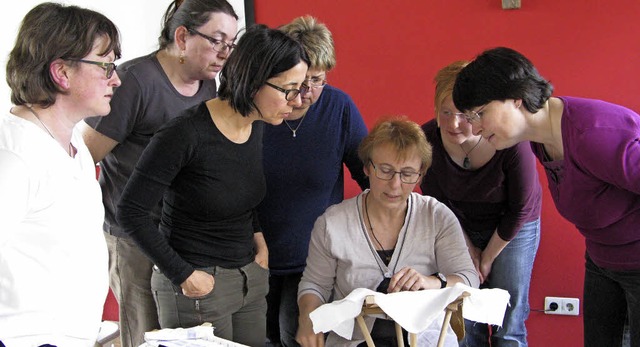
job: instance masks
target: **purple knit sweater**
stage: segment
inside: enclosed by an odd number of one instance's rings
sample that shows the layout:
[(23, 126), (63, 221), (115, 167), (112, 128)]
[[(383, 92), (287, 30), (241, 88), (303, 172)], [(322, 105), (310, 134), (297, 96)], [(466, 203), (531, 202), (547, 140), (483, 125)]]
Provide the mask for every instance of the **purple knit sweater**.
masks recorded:
[(551, 195), (560, 214), (575, 225), (586, 238), (586, 248), (590, 257), (598, 266), (613, 270), (640, 270), (640, 116), (631, 110), (617, 105), (597, 100), (568, 97), (560, 97), (564, 104), (561, 126), (564, 155), (564, 160), (549, 161), (541, 144), (531, 143), (532, 149), (545, 169), (548, 178)]

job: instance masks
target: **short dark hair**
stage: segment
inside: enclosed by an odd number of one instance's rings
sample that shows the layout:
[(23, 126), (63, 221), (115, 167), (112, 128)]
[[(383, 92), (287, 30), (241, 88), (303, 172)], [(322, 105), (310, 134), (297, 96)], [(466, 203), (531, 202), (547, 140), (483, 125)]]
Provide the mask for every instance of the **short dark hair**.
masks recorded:
[(264, 25), (257, 24), (250, 27), (238, 42), (237, 46), (229, 57), (220, 74), (220, 85), (217, 96), (222, 100), (227, 100), (235, 111), (246, 117), (256, 109), (253, 99), (258, 90), (269, 79), (292, 68), (301, 62), (310, 63), (301, 44), (280, 30), (271, 29)]
[(543, 78), (527, 58), (515, 50), (504, 47), (500, 47), (487, 50), (480, 54), (459, 73), (455, 82), (452, 95), (456, 108), (463, 112), (488, 103), (495, 100), (521, 99), (525, 108), (532, 113), (537, 112), (552, 95), (553, 87), (550, 82)]
[(14, 47), (10, 53), (6, 68), (6, 79), (11, 91), (11, 102), (16, 105), (37, 104), (43, 107), (49, 107), (55, 103), (56, 95), (63, 92), (52, 79), (49, 70), (50, 64), (57, 59), (80, 59), (88, 55), (93, 49), (95, 41), (102, 36), (108, 39), (108, 44), (103, 52), (97, 53), (103, 57), (113, 51), (117, 60), (121, 55), (121, 49), (118, 29), (107, 17), (97, 12), (75, 6), (70, 6), (54, 3), (46, 2), (38, 5), (28, 12), (24, 18), (19, 29)]
[(224, 13), (238, 20), (238, 17), (233, 7), (226, 0), (174, 0), (168, 7), (163, 17), (163, 25), (159, 39), (159, 49), (163, 49), (175, 41), (175, 32), (178, 27), (183, 26), (189, 29), (197, 29), (207, 23), (212, 13)]

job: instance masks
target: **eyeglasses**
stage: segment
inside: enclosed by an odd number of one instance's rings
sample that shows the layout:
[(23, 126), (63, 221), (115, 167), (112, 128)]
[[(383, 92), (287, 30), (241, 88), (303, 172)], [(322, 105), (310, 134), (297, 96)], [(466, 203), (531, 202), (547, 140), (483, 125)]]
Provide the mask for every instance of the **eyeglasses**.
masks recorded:
[(81, 59), (66, 59), (64, 60), (71, 61), (80, 62), (82, 63), (91, 64), (99, 66), (106, 71), (106, 78), (109, 79), (114, 75), (112, 74), (116, 71), (117, 65), (114, 63), (109, 63), (105, 62), (93, 61)]
[(440, 113), (442, 116), (448, 118), (457, 117), (466, 119), (467, 117), (464, 113), (458, 112), (453, 112), (449, 110), (442, 110)]
[(327, 84), (327, 80), (319, 77), (313, 77), (306, 79), (303, 83), (304, 87), (305, 86), (309, 89), (316, 89), (322, 87)]
[(302, 85), (300, 89), (285, 89), (277, 86), (268, 82), (265, 82), (265, 84), (281, 92), (285, 93), (285, 98), (287, 101), (291, 101), (295, 99), (298, 95), (306, 93), (308, 89), (309, 88), (304, 85)]
[(189, 29), (187, 29), (190, 33), (198, 35), (205, 39), (209, 41), (213, 47), (214, 50), (218, 52), (224, 52), (228, 49), (230, 51), (236, 48), (236, 44), (232, 43), (228, 43), (221, 40), (216, 39), (200, 32), (194, 29), (187, 28)]
[(465, 113), (466, 120), (470, 123), (476, 123), (480, 121), (483, 116), (483, 111), (487, 104), (483, 106), (477, 111), (470, 110), (469, 113)]
[(371, 165), (373, 166), (376, 177), (380, 179), (389, 181), (394, 178), (395, 174), (399, 174), (401, 182), (407, 184), (413, 184), (417, 183), (419, 179), (422, 174), (420, 173), (408, 170), (395, 171), (391, 167), (383, 165), (378, 169), (374, 163), (370, 160)]

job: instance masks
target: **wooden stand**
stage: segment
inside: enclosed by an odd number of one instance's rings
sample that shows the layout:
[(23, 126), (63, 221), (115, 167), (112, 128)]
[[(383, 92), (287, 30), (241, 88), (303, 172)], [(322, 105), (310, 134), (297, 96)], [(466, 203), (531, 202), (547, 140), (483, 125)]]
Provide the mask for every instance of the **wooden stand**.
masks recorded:
[[(465, 334), (464, 327), (464, 321), (461, 310), (464, 298), (470, 295), (468, 292), (463, 292), (457, 299), (447, 305), (445, 309), (445, 316), (439, 337), (437, 347), (443, 347), (447, 331), (447, 325), (451, 325), (459, 341), (463, 339)], [(356, 318), (357, 323), (363, 334), (368, 347), (376, 347), (364, 320), (364, 316), (376, 314), (386, 314), (375, 302), (375, 296), (367, 296), (364, 301), (362, 311)], [(398, 347), (404, 347), (404, 339), (402, 333), (402, 329), (396, 321), (395, 325)], [(409, 345), (412, 347), (417, 347), (417, 335), (414, 333), (409, 333)]]

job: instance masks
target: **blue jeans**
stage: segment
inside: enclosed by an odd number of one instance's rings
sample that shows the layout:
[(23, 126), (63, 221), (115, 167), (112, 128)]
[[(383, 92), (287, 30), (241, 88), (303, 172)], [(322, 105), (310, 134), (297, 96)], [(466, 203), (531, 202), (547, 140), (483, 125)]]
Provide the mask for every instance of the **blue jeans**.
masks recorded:
[(479, 288), (500, 288), (508, 291), (510, 295), (510, 304), (507, 308), (502, 327), (488, 325), (465, 320), (465, 328), (466, 332), (465, 339), (459, 344), (466, 347), (487, 346), (497, 347), (512, 346), (527, 346), (527, 334), (525, 322), (528, 317), (530, 309), (528, 300), (531, 276), (532, 270), (540, 239), (540, 219), (524, 224), (522, 228), (497, 257), (494, 262), (489, 276)]
[(302, 276), (302, 272), (284, 275), (270, 275), (269, 280), (269, 292), (267, 296), (267, 336), (273, 346), (298, 347), (299, 345), (295, 340), (295, 336), (297, 331), (299, 311), (297, 303), (297, 297), (298, 285)]
[(208, 322), (212, 323), (215, 328), (215, 335), (222, 338), (250, 346), (264, 346), (266, 326), (266, 296), (268, 289), (268, 270), (261, 267), (256, 263), (252, 262), (240, 268), (228, 269), (217, 266), (199, 269), (214, 275), (215, 281), (213, 292), (198, 298), (191, 298), (183, 295), (180, 287), (173, 284), (155, 267), (151, 279), (151, 285), (158, 309), (159, 320), (161, 328), (193, 327)]
[[(614, 271), (601, 268), (594, 264), (587, 253), (586, 257), (585, 270), (583, 311), (584, 331), (584, 347), (615, 346), (620, 346), (623, 340), (623, 334), (628, 334), (627, 338), (631, 346), (640, 346), (640, 270), (622, 271)], [(628, 325), (628, 331), (625, 331), (625, 325)]]

